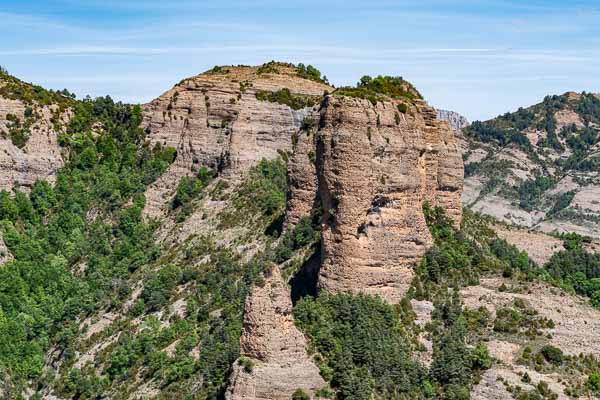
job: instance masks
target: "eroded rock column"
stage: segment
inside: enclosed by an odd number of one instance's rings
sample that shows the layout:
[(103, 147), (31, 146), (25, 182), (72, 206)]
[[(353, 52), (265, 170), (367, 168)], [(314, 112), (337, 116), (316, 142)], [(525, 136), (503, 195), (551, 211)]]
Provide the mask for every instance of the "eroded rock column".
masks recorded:
[(306, 339), (294, 324), (292, 313), (293, 309), (289, 289), (282, 277), (278, 267), (274, 267), (265, 280), (264, 285), (255, 287), (245, 303), (244, 326), (241, 339), (241, 359), (235, 363), (230, 385), (226, 396), (227, 400), (289, 400), (294, 391), (301, 389), (311, 396), (325, 385), (317, 367), (306, 351)]
[(398, 302), (408, 289), (413, 278), (413, 267), (433, 243), (422, 210), (424, 200), (443, 207), (458, 225), (461, 217), (460, 196), (462, 185), (462, 162), (452, 134), (447, 125), (436, 121), (435, 112), (424, 103), (415, 103), (407, 114), (399, 112), (395, 101), (379, 102), (374, 106), (367, 100), (330, 96), (322, 112), (317, 148), (318, 158), (319, 192), (323, 202), (323, 258), (319, 279), (319, 289), (331, 292), (367, 293), (380, 296), (391, 302)]

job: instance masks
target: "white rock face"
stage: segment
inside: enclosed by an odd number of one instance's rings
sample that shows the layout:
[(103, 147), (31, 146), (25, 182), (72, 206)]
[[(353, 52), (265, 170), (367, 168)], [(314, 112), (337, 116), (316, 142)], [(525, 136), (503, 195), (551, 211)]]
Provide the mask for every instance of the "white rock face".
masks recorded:
[(457, 132), (470, 125), (470, 122), (463, 116), (456, 112), (452, 111), (443, 110), (437, 109), (437, 117), (439, 120), (446, 121), (450, 125), (451, 129)]

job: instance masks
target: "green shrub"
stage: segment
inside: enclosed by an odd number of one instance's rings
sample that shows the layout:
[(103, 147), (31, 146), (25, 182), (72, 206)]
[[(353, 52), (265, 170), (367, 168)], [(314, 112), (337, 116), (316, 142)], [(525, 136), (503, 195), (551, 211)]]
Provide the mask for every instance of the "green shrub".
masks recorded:
[(558, 365), (563, 362), (563, 354), (562, 350), (558, 348), (551, 345), (544, 345), (540, 351), (546, 361)]
[(285, 232), (273, 253), (273, 260), (277, 263), (281, 263), (291, 258), (294, 252), (310, 244), (314, 244), (320, 237), (319, 233), (313, 225), (309, 217), (303, 217), (293, 228)]
[(152, 310), (157, 310), (166, 303), (175, 288), (182, 278), (182, 272), (179, 267), (172, 265), (163, 266), (159, 271), (153, 273), (145, 279), (144, 286), (141, 296), (147, 306)]
[(263, 91), (258, 91), (256, 94), (256, 98), (261, 101), (265, 101), (286, 105), (294, 110), (298, 110), (309, 107), (312, 107), (318, 104), (319, 98), (314, 96), (292, 94), (288, 88), (284, 88), (275, 92)]
[(600, 373), (594, 373), (590, 374), (586, 383), (586, 385), (592, 392), (596, 393), (600, 393)]
[(242, 356), (241, 356), (238, 361), (238, 362), (243, 368), (245, 373), (252, 373), (254, 366), (254, 362), (250, 359), (246, 357)]
[(311, 65), (306, 66), (300, 62), (295, 69), (297, 73), (300, 77), (327, 84), (328, 82), (325, 76), (321, 77), (321, 72), (316, 68)]
[[(379, 101), (384, 101), (388, 98), (409, 100), (420, 99), (422, 98), (421, 94), (417, 91), (415, 87), (401, 77), (379, 76), (372, 78), (368, 76), (363, 76), (355, 88), (347, 87), (338, 88), (334, 93), (334, 95), (346, 96), (365, 99), (369, 100), (374, 105)], [(402, 112), (399, 104), (399, 111)]]
[(314, 118), (310, 117), (305, 117), (302, 122), (301, 127), (301, 129), (305, 131), (309, 131), (315, 127), (316, 126), (316, 122)]
[(241, 190), (238, 205), (245, 204), (259, 211), (266, 216), (271, 216), (282, 210), (285, 205), (285, 196), (287, 189), (287, 168), (285, 164), (281, 159), (269, 160), (262, 159), (259, 163), (252, 171), (249, 178), (244, 184)]
[(303, 390), (301, 389), (297, 389), (292, 395), (291, 400), (310, 400), (310, 396)]
[(192, 212), (191, 205), (192, 200), (199, 196), (207, 185), (212, 181), (216, 175), (213, 171), (203, 166), (195, 177), (186, 176), (182, 177), (177, 187), (175, 195), (171, 203), (171, 206), (173, 210), (181, 208), (179, 216), (180, 221), (184, 219)]

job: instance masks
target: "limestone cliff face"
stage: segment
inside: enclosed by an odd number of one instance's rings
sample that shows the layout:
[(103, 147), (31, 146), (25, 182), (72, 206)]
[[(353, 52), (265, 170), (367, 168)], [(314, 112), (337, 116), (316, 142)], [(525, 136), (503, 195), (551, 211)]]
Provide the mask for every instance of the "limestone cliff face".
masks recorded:
[[(461, 219), (462, 161), (454, 135), (446, 123), (436, 119), (436, 111), (420, 99), (404, 102), (390, 99), (376, 102), (338, 95), (322, 95), (333, 89), (324, 84), (299, 77), (292, 67), (276, 64), (275, 70), (250, 67), (223, 67), (184, 81), (151, 103), (144, 107), (144, 126), (152, 143), (177, 148), (177, 157), (173, 165), (147, 192), (146, 215), (159, 218), (165, 214), (181, 177), (192, 175), (203, 165), (212, 168), (233, 184), (239, 182), (247, 170), (263, 158), (272, 159), (283, 153), (289, 154), (288, 171), (289, 183), (285, 224), (289, 226), (321, 208), (323, 219), (321, 259), (318, 283), (320, 290), (331, 292), (362, 292), (380, 296), (391, 302), (399, 301), (412, 281), (413, 266), (433, 243), (422, 210), (423, 201), (443, 207), (458, 226)], [(306, 339), (293, 323), (290, 289), (282, 277), (278, 266), (273, 266), (263, 285), (255, 287), (246, 301), (241, 346), (241, 358), (235, 363), (227, 395), (227, 399), (289, 399), (298, 388), (312, 395), (325, 384), (316, 365), (306, 351)], [(303, 107), (285, 100), (290, 98), (306, 102)], [(269, 96), (283, 89), (289, 90), (281, 97)]]
[(404, 295), (412, 279), (414, 265), (433, 243), (422, 210), (423, 201), (443, 207), (458, 226), (462, 212), (460, 198), (463, 180), (462, 160), (452, 132), (446, 124), (437, 120), (435, 110), (417, 99), (407, 114), (399, 113), (396, 101), (379, 102), (375, 105), (366, 100), (334, 96), (329, 96), (322, 109), (317, 148), (319, 187), (324, 217), (322, 249), (323, 258), (319, 278), (319, 287), (329, 292), (363, 292), (380, 296), (394, 303)]
[(288, 400), (298, 388), (311, 395), (325, 385), (317, 367), (306, 352), (306, 339), (294, 324), (292, 316), (292, 305), (289, 288), (281, 276), (279, 268), (275, 267), (266, 279), (263, 286), (256, 286), (246, 301), (245, 307), (244, 324), (241, 341), (241, 354), (246, 360), (246, 366), (240, 359), (236, 362), (226, 397), (229, 400)]
[(163, 215), (181, 177), (193, 174), (201, 166), (207, 166), (219, 171), (221, 175), (234, 180), (263, 158), (273, 159), (281, 152), (292, 151), (292, 138), (297, 132), (312, 107), (293, 109), (288, 105), (257, 98), (257, 94), (273, 93), (287, 88), (293, 96), (299, 96), (313, 104), (318, 104), (318, 100), (326, 90), (332, 90), (329, 86), (312, 80), (301, 78), (292, 67), (282, 64), (276, 64), (264, 72), (258, 67), (222, 67), (183, 81), (152, 102), (144, 106), (144, 126), (152, 143), (177, 148), (177, 158), (166, 174), (150, 187), (146, 195), (147, 199), (146, 214), (155, 217)]
[(437, 109), (437, 118), (442, 121), (446, 121), (454, 132), (459, 132), (464, 128), (470, 125), (469, 121), (465, 117), (458, 113), (453, 111), (443, 110)]
[[(46, 180), (53, 182), (57, 171), (63, 164), (63, 160), (58, 142), (59, 131), (55, 128), (65, 126), (70, 117), (69, 111), (58, 115), (58, 121), (52, 122), (58, 106), (42, 106), (35, 104), (29, 105), (19, 100), (5, 98), (0, 96), (0, 190), (10, 190), (16, 187), (26, 191), (36, 180)], [(28, 137), (24, 146), (16, 146), (10, 138), (10, 132), (15, 129), (23, 129), (27, 131)], [(25, 127), (25, 120), (29, 126)], [(32, 116), (26, 117), (26, 113)]]

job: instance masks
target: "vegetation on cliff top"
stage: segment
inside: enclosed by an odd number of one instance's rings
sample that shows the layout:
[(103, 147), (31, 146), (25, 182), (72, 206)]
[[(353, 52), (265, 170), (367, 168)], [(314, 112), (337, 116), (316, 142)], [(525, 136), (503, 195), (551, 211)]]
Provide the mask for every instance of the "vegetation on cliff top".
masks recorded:
[(385, 101), (388, 97), (393, 99), (411, 101), (415, 99), (422, 99), (421, 95), (413, 85), (406, 81), (401, 77), (380, 76), (374, 78), (367, 76), (363, 76), (356, 87), (341, 87), (334, 91), (334, 95), (346, 96), (370, 100), (371, 104), (375, 104), (379, 101)]
[(66, 89), (59, 91), (47, 90), (40, 86), (27, 83), (22, 81), (8, 73), (4, 68), (0, 67), (0, 96), (8, 99), (19, 100), (29, 105), (37, 104), (45, 106), (56, 105), (62, 110), (70, 106), (74, 105), (74, 101), (75, 95)]
[(295, 94), (291, 93), (289, 89), (284, 88), (275, 92), (263, 91), (258, 91), (256, 94), (256, 98), (261, 101), (266, 101), (286, 105), (295, 110), (297, 110), (308, 107), (312, 107), (319, 103), (320, 99), (318, 96), (312, 96)]

